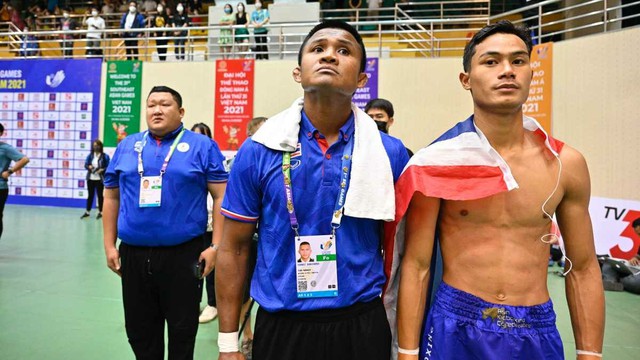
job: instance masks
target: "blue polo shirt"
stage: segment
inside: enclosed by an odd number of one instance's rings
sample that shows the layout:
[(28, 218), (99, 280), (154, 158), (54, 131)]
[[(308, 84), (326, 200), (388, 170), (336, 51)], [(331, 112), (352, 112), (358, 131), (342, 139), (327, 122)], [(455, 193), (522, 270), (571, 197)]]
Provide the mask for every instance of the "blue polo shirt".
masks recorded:
[[(380, 295), (385, 280), (381, 253), (382, 225), (381, 221), (344, 216), (336, 235), (338, 286), (338, 297), (297, 299), (295, 265), (297, 260), (294, 244), (294, 236), (287, 213), (282, 170), (282, 152), (272, 150), (254, 141), (246, 141), (237, 153), (223, 202), (222, 215), (234, 220), (246, 222), (260, 221), (257, 265), (251, 282), (251, 296), (263, 307), (270, 312), (283, 310), (306, 311), (328, 308), (339, 308), (349, 306), (357, 302), (371, 301)], [(329, 147), (325, 154), (321, 146), (325, 139), (314, 127), (303, 112), (299, 137), (300, 148), (291, 155), (291, 175), (295, 212), (300, 224), (300, 235), (323, 235), (331, 233), (331, 219), (339, 190), (341, 159), (346, 142), (353, 141), (354, 129), (353, 115), (340, 130), (340, 139)], [(409, 157), (401, 141), (381, 133), (382, 141), (390, 160), (395, 181), (399, 177)]]
[[(24, 157), (25, 155), (21, 153), (14, 147), (4, 142), (0, 142), (0, 174), (3, 172), (8, 170), (12, 161), (18, 161)], [(8, 183), (5, 179), (0, 176), (0, 189), (8, 189)]]
[(140, 183), (141, 179), (137, 169), (138, 153), (134, 148), (145, 143), (143, 137), (146, 136), (146, 143), (142, 153), (144, 176), (158, 176), (165, 158), (174, 140), (182, 129), (182, 124), (178, 129), (158, 141), (148, 133), (139, 133), (128, 136), (120, 142), (105, 174), (105, 188), (120, 188), (120, 204), (118, 218), (118, 236), (124, 243), (139, 246), (173, 246), (187, 241), (204, 233), (207, 227), (207, 210), (206, 203), (208, 182), (226, 182), (228, 177), (223, 165), (224, 157), (215, 142), (204, 136), (189, 131), (185, 132), (170, 160), (162, 181), (161, 207), (139, 207)]

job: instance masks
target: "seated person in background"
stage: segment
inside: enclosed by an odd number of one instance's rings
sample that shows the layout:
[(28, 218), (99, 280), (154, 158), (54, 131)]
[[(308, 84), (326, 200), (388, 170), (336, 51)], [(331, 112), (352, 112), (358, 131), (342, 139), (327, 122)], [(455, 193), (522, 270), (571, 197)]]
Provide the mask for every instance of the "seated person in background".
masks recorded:
[[(630, 266), (622, 267), (615, 262), (617, 261), (608, 261), (605, 256), (601, 269), (604, 288), (609, 291), (621, 291), (625, 290), (635, 294), (640, 294), (640, 248), (637, 254), (627, 262)], [(632, 226), (636, 234), (640, 237), (640, 217), (632, 222)]]

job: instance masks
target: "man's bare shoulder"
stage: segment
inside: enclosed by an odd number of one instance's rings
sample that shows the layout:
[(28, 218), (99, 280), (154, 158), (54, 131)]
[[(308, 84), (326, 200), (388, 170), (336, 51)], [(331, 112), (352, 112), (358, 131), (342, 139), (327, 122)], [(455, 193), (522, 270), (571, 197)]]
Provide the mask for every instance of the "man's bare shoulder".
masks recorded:
[(590, 192), (590, 177), (586, 160), (582, 153), (565, 143), (560, 154), (560, 160), (562, 164), (562, 181), (565, 192), (569, 195), (577, 192), (579, 193)]

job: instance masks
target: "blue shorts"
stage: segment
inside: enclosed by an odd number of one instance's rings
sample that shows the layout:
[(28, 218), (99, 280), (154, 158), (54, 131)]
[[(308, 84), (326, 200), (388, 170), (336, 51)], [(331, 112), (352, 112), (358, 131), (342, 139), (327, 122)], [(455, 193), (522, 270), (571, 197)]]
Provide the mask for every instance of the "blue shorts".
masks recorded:
[(563, 345), (555, 324), (556, 317), (551, 300), (541, 305), (529, 306), (508, 306), (490, 303), (472, 295), (454, 288), (442, 282), (437, 291), (434, 303), (430, 309), (421, 339), (420, 360), (451, 359), (501, 359), (547, 360), (564, 359)]

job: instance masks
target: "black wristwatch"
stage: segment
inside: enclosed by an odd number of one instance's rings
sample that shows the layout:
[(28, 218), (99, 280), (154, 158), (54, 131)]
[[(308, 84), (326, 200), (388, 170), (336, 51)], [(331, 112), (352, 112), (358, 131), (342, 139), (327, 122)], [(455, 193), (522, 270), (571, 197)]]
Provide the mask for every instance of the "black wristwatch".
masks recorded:
[(13, 169), (9, 169), (7, 170), (10, 176), (11, 175), (14, 173)]

